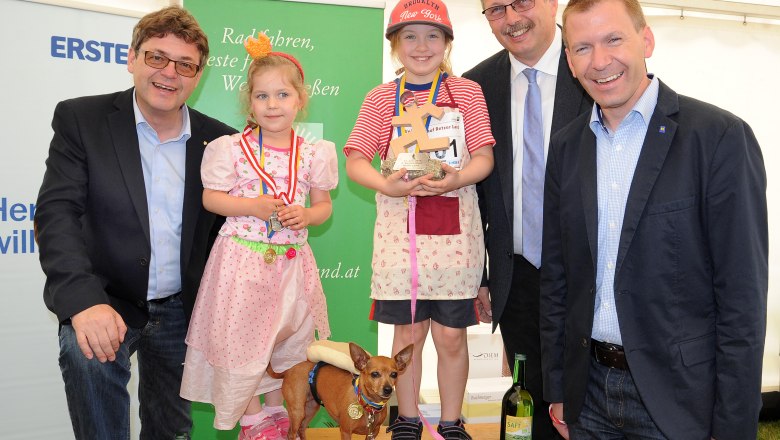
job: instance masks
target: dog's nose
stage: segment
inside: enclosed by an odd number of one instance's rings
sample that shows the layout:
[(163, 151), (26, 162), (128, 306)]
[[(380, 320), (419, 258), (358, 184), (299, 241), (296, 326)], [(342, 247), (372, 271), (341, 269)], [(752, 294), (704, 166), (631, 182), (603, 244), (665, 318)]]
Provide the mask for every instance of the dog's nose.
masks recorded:
[(391, 386), (387, 386), (387, 385), (383, 387), (383, 390), (385, 395), (390, 395), (393, 391), (393, 387)]

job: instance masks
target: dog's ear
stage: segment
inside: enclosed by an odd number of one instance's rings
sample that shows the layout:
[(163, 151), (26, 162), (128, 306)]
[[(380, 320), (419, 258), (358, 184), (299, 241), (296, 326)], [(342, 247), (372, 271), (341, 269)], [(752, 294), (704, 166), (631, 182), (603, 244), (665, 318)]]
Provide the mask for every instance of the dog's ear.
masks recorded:
[(414, 344), (410, 344), (403, 349), (394, 356), (394, 360), (400, 374), (406, 369), (410, 362), (412, 358), (413, 354)]
[(370, 357), (368, 353), (358, 345), (349, 341), (350, 355), (354, 363), (355, 368), (359, 371), (363, 371), (366, 366), (368, 362)]

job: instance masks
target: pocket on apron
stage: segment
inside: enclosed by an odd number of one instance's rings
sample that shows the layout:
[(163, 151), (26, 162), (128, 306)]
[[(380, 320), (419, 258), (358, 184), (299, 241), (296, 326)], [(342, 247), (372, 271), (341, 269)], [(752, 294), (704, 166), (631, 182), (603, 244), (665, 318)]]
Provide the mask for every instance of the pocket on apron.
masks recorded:
[[(457, 235), (461, 233), (459, 214), (459, 197), (433, 196), (418, 197), (416, 203), (416, 233), (422, 235)], [(408, 231), (408, 220), (407, 222), (407, 233)]]

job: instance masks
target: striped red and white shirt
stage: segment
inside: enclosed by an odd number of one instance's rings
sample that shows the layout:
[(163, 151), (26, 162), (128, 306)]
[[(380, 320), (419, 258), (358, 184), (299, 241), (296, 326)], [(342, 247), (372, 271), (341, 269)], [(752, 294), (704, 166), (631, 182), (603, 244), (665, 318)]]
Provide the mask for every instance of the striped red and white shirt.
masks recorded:
[[(354, 127), (343, 150), (345, 155), (349, 156), (351, 148), (357, 150), (371, 160), (377, 152), (383, 160), (386, 156), (393, 129), (390, 121), (394, 115), (397, 83), (393, 81), (376, 87), (368, 93), (362, 105)], [(472, 152), (484, 146), (496, 144), (491, 132), (488, 112), (482, 90), (478, 84), (468, 79), (451, 76), (441, 85), (435, 104), (443, 107), (455, 105), (463, 116), (467, 149)], [(414, 91), (418, 103), (427, 102), (429, 97), (430, 89)]]

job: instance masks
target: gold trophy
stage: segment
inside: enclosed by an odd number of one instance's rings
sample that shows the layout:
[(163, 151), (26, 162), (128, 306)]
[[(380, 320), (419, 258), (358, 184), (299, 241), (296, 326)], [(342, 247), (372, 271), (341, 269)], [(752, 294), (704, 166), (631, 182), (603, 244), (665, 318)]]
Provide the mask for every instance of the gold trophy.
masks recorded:
[[(392, 127), (402, 127), (403, 135), (391, 140), (390, 145), (394, 157), (382, 160), (380, 164), (380, 171), (382, 175), (387, 176), (403, 168), (407, 169), (407, 177), (412, 180), (427, 174), (433, 174), (432, 180), (442, 180), (445, 175), (439, 160), (431, 159), (429, 153), (433, 151), (445, 150), (449, 148), (449, 139), (445, 137), (433, 139), (429, 138), (425, 126), (425, 119), (430, 116), (440, 120), (445, 110), (430, 103), (418, 106), (412, 91), (406, 91), (401, 97), (401, 103), (411, 95), (413, 101), (407, 105), (403, 104), (405, 112), (403, 115), (392, 117)], [(420, 153), (408, 153), (406, 149), (416, 144)], [(411, 127), (408, 131), (403, 130), (403, 127)]]

